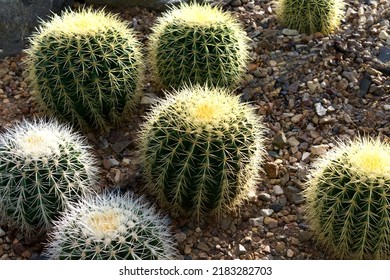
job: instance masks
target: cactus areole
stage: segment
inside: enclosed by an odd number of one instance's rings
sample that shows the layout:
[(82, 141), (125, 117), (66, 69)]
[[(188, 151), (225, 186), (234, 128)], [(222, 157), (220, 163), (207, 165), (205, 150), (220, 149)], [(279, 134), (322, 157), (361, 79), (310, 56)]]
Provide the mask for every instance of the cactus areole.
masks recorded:
[(263, 151), (262, 145), (263, 141), (261, 121), (247, 105), (240, 103), (238, 97), (231, 96), (221, 89), (211, 90), (198, 86), (183, 89), (170, 96), (153, 111), (143, 128), (141, 139), (146, 176), (149, 181), (149, 188), (160, 200), (163, 204), (168, 205), (182, 213), (191, 213), (198, 217), (213, 213), (218, 215), (229, 208), (233, 208), (241, 203), (258, 178), (259, 168)]

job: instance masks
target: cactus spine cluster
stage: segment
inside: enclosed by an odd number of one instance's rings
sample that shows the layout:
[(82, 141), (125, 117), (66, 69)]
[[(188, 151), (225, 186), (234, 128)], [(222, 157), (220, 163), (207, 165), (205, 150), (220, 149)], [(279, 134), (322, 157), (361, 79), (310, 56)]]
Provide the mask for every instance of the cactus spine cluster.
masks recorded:
[(83, 138), (72, 132), (70, 128), (53, 121), (35, 120), (31, 122), (24, 121), (8, 130), (0, 136), (0, 207), (2, 218), (10, 221), (19, 226), (22, 231), (27, 233), (38, 232), (45, 232), (52, 227), (53, 220), (72, 203), (91, 193), (91, 185), (95, 183), (97, 169), (95, 165), (95, 160)]
[(336, 30), (340, 24), (344, 9), (344, 1), (342, 0), (276, 0), (276, 10), (277, 16), (283, 25), (289, 28), (297, 30), (302, 33), (311, 34), (318, 32), (328, 35)]
[(318, 240), (338, 258), (347, 259), (390, 259), (390, 143), (367, 137), (359, 137), (353, 141), (341, 142), (337, 147), (330, 151), (322, 158), (317, 161), (310, 174), (307, 187), (305, 191), (307, 198), (307, 214), (312, 228)]
[(33, 86), (36, 98), (43, 109), (59, 118), (71, 122), (84, 130), (94, 128), (108, 130), (111, 125), (121, 120), (126, 112), (132, 109), (139, 99), (138, 89), (142, 74), (142, 69), (140, 45), (134, 32), (116, 16), (99, 10), (86, 9), (81, 11), (66, 11), (61, 16), (55, 15), (48, 21), (41, 24), (40, 28), (31, 39), (31, 47), (27, 50), (28, 56), (27, 64), (30, 78)]
[(62, 216), (61, 220), (57, 221), (54, 229), (50, 234), (50, 240), (44, 252), (50, 259), (89, 260), (155, 260), (172, 259), (176, 253), (169, 230), (167, 219), (159, 214), (140, 197), (138, 198), (128, 193), (124, 195), (104, 193), (100, 196), (91, 196), (75, 205)]
[(245, 200), (249, 190), (254, 186), (257, 179), (263, 152), (263, 127), (260, 119), (248, 105), (239, 101), (239, 97), (230, 95), (225, 89), (194, 86), (184, 88), (167, 96), (167, 98), (160, 102), (149, 115), (141, 130), (140, 142), (147, 185), (150, 192), (156, 195), (162, 206), (167, 206), (181, 214), (190, 213), (198, 219), (210, 214), (218, 216), (225, 211), (235, 208)]
[(175, 7), (158, 18), (150, 38), (150, 61), (156, 78), (163, 87), (171, 87), (177, 89), (186, 84), (195, 84), (226, 87), (231, 88), (237, 85), (246, 69), (246, 65), (248, 58), (248, 43), (249, 39), (239, 23), (229, 14), (216, 7), (212, 7), (207, 4), (189, 4), (183, 3), (179, 6)]

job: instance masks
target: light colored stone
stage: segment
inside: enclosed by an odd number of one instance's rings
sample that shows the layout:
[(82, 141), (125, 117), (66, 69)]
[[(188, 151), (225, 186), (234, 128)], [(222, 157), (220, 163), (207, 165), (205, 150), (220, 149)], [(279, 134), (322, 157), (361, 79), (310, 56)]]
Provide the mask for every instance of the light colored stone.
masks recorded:
[(273, 187), (273, 191), (275, 195), (280, 196), (278, 195), (283, 195), (284, 193), (283, 189), (282, 187), (278, 185), (274, 185)]
[(272, 209), (266, 208), (268, 209), (261, 209), (260, 211), (260, 215), (265, 216), (263, 217), (267, 217), (273, 214), (274, 212), (274, 210)]
[(390, 109), (390, 104), (386, 104), (383, 106), (384, 110), (389, 111)]
[(287, 249), (287, 257), (292, 258), (294, 255), (294, 251), (290, 249)]
[(0, 227), (0, 237), (2, 237), (6, 235), (5, 231)]
[(329, 147), (329, 146), (325, 144), (320, 144), (322, 145), (315, 145), (311, 147), (311, 153), (314, 155), (321, 155), (325, 153), (326, 153), (326, 152)]
[(319, 81), (308, 81), (307, 84), (307, 86), (312, 93), (316, 93), (320, 91), (321, 89), (321, 87), (319, 83), (317, 82)]
[(327, 109), (323, 107), (321, 103), (317, 102), (319, 103), (316, 103), (314, 104), (315, 108), (315, 110), (318, 116), (325, 116), (327, 112)]
[(285, 28), (285, 29), (282, 30), (282, 34), (286, 36), (295, 36), (299, 35), (299, 32), (297, 30)]
[(389, 34), (384, 30), (381, 30), (378, 36), (379, 38), (383, 40), (387, 40), (389, 38)]
[(294, 115), (291, 119), (291, 122), (296, 123), (300, 122), (302, 119), (303, 115), (301, 114), (296, 114), (298, 115)]

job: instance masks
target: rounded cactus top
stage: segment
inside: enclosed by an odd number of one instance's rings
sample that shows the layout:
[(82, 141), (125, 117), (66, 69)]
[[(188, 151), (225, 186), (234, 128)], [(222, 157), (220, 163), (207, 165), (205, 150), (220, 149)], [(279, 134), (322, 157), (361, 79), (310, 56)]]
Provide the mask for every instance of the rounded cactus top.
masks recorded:
[(49, 121), (39, 120), (37, 119), (32, 122), (24, 121), (17, 125), (9, 129), (4, 134), (0, 136), (0, 143), (4, 148), (6, 150), (21, 158), (38, 160), (39, 159), (53, 157), (53, 156), (57, 157), (64, 153), (69, 153), (69, 143), (72, 149), (80, 151), (88, 147), (84, 144), (82, 138), (72, 132), (70, 127), (65, 125), (61, 125), (57, 122), (53, 120)]
[(360, 178), (364, 177), (374, 179), (378, 179), (385, 178), (390, 179), (390, 143), (382, 141), (378, 138), (363, 137), (359, 137), (354, 140), (340, 142), (336, 148), (329, 152), (320, 160), (317, 163), (317, 170), (321, 172), (324, 169), (318, 167), (326, 167), (324, 166), (335, 168), (334, 162), (343, 169), (348, 169), (348, 172), (352, 175)]
[(161, 25), (170, 24), (174, 22), (181, 25), (194, 26), (202, 26), (207, 27), (223, 23), (225, 25), (236, 26), (238, 27), (238, 23), (232, 15), (226, 12), (224, 12), (218, 7), (213, 7), (208, 4), (191, 3), (191, 4), (186, 3), (182, 2), (179, 6), (173, 6), (170, 10), (166, 12), (158, 19)]
[[(254, 123), (259, 123), (255, 118), (255, 114), (243, 103), (241, 103), (238, 96), (231, 95), (228, 91), (223, 88), (210, 88), (197, 85), (193, 86), (185, 86), (180, 90), (167, 95), (166, 99), (158, 106), (166, 110), (156, 110), (153, 112), (160, 112), (164, 111), (167, 116), (171, 116), (175, 121), (185, 123), (188, 129), (193, 130), (228, 130), (230, 126), (237, 125), (237, 121), (244, 119), (250, 120)], [(158, 117), (152, 114), (151, 119)]]
[(118, 16), (104, 11), (105, 10), (94, 10), (90, 8), (77, 11), (67, 10), (61, 15), (53, 15), (50, 21), (42, 22), (38, 32), (39, 36), (62, 35), (94, 35), (107, 32), (107, 30), (115, 30), (120, 33), (128, 33), (128, 28), (125, 22), (121, 21)]

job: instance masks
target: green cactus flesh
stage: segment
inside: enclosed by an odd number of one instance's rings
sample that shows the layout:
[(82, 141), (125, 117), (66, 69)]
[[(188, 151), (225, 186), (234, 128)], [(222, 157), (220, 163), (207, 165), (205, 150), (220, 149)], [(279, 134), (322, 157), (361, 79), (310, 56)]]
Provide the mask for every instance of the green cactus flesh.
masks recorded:
[(306, 193), (308, 197), (308, 204), (307, 209), (308, 217), (319, 240), (339, 258), (350, 259), (390, 259), (390, 214), (389, 210), (390, 202), (390, 147), (385, 145), (381, 147), (380, 141), (360, 140), (351, 149), (344, 145), (331, 157), (316, 168), (312, 176)]
[(316, 32), (320, 32), (327, 35), (331, 33), (339, 26), (344, 6), (343, 0), (304, 0), (306, 1), (298, 0), (277, 0), (277, 14), (283, 25), (289, 28), (298, 30), (300, 33), (312, 34)]
[(89, 153), (82, 141), (67, 128), (53, 122), (47, 123), (42, 121), (34, 123), (25, 123), (18, 126), (13, 130), (6, 133), (0, 139), (0, 197), (1, 207), (7, 219), (20, 226), (22, 231), (29, 233), (33, 231), (46, 231), (51, 228), (52, 223), (71, 202), (75, 202), (90, 192), (89, 185), (95, 181), (95, 173), (94, 158)]
[[(152, 35), (150, 37), (151, 62), (157, 78), (163, 86), (177, 89), (186, 84), (196, 84), (212, 86), (219, 86), (231, 88), (236, 86), (245, 70), (248, 57), (247, 43), (249, 39), (239, 25), (229, 16), (218, 9), (199, 5), (187, 5), (183, 4), (181, 9), (175, 9), (160, 18), (158, 23), (154, 26)], [(201, 14), (196, 16), (197, 12)]]
[(218, 214), (241, 203), (243, 199), (256, 180), (262, 153), (262, 128), (260, 122), (245, 105), (239, 103), (235, 97), (227, 96), (223, 91), (215, 90), (211, 91), (196, 87), (185, 89), (170, 98), (155, 110), (154, 114), (144, 126), (142, 137), (146, 176), (149, 180), (150, 189), (156, 194), (162, 203), (182, 212), (192, 213), (199, 218), (207, 214), (213, 213)]
[[(94, 13), (90, 10), (78, 13), (68, 12), (63, 19), (57, 17), (51, 22), (47, 22), (32, 39), (32, 47), (28, 50), (29, 56), (28, 64), (30, 72), (30, 78), (36, 90), (36, 95), (43, 108), (59, 117), (76, 125), (85, 130), (92, 128), (105, 129), (122, 118), (127, 109), (132, 109), (138, 100), (138, 86), (140, 82), (142, 66), (140, 61), (141, 59), (140, 44), (131, 30), (126, 30), (116, 18), (100, 12)], [(86, 32), (79, 28), (67, 32), (58, 28), (66, 28), (68, 20), (77, 22), (77, 17), (81, 23), (84, 19)], [(95, 31), (88, 21), (94, 15), (106, 21), (101, 30)]]
[(52, 259), (85, 260), (152, 260), (171, 259), (176, 254), (169, 231), (167, 219), (161, 216), (141, 198), (136, 198), (128, 194), (123, 195), (106, 193), (99, 197), (91, 197), (79, 202), (76, 206), (66, 213), (60, 221), (56, 222), (56, 226), (44, 253)]

